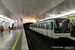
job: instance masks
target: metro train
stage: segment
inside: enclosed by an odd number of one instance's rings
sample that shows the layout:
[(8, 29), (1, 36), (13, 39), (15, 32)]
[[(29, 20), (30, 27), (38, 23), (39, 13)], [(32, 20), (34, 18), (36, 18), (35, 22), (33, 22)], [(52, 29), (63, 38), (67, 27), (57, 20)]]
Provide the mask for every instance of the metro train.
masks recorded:
[(37, 32), (40, 32), (38, 33), (45, 35), (43, 36), (48, 36), (48, 37), (56, 39), (61, 38), (65, 38), (63, 37), (69, 38), (70, 36), (70, 20), (69, 19), (61, 18), (53, 18), (55, 19), (50, 19), (39, 22), (34, 24), (30, 24), (29, 27), (31, 29)]

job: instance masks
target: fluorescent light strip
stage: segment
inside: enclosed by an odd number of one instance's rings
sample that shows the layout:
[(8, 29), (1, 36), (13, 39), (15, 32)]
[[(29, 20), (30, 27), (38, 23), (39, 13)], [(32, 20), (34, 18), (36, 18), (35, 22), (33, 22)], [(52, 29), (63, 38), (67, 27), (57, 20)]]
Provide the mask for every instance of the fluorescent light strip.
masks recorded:
[(75, 10), (71, 11), (70, 11), (63, 14), (57, 15), (59, 16), (51, 17), (54, 18), (61, 17), (73, 14), (75, 13)]
[(0, 16), (0, 17), (10, 21), (14, 21), (10, 19), (5, 16), (1, 15)]
[(75, 13), (75, 10), (74, 10), (67, 12), (63, 14), (58, 15), (54, 17), (50, 17), (48, 18), (48, 17), (45, 19), (38, 20), (40, 21), (47, 20), (47, 19), (52, 18), (56, 18), (65, 16), (70, 15)]

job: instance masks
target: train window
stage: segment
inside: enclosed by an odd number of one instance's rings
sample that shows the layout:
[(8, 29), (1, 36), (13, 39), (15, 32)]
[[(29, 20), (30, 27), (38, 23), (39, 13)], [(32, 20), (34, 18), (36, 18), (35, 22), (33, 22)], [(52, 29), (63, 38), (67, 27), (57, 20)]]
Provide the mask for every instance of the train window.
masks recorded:
[(39, 27), (40, 29), (40, 25), (39, 23)]
[(39, 29), (39, 25), (38, 23), (38, 27)]
[(41, 23), (41, 28), (44, 28), (44, 23)]
[(39, 29), (39, 24), (37, 25), (38, 27)]
[(39, 23), (39, 27), (40, 29), (40, 25)]
[(46, 29), (49, 29), (49, 23), (46, 23)]
[(39, 23), (39, 27), (40, 29), (40, 25)]
[(36, 26), (38, 29), (37, 25), (36, 23)]
[(37, 25), (36, 23), (36, 27), (37, 29)]
[(51, 22), (51, 30), (53, 30), (53, 22)]
[(37, 27), (38, 29), (38, 25), (37, 23)]
[(39, 28), (39, 24), (37, 24), (38, 29)]
[(44, 29), (46, 29), (46, 24), (44, 22)]
[(36, 28), (36, 23), (35, 26)]
[(42, 23), (42, 28), (44, 28), (44, 23)]
[(41, 29), (42, 27), (42, 22), (41, 24)]
[(49, 29), (52, 30), (53, 30), (53, 22), (50, 22), (49, 25)]
[(41, 25), (40, 23), (40, 27), (41, 29)]
[(41, 29), (42, 27), (42, 22), (41, 24)]
[(35, 27), (37, 27), (37, 24), (35, 24)]
[(39, 23), (39, 27), (40, 29), (40, 25)]
[(47, 22), (45, 23), (46, 25), (46, 30), (47, 28)]

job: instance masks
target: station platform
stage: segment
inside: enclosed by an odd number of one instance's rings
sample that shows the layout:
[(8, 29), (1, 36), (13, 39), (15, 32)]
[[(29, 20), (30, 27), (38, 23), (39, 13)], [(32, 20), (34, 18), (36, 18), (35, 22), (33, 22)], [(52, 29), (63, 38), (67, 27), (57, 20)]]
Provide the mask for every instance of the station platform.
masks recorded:
[(28, 47), (26, 38), (25, 33), (23, 29), (18, 29), (20, 30), (11, 30), (10, 34), (8, 31), (9, 30), (3, 31), (3, 36), (1, 33), (0, 36), (0, 50), (28, 50)]

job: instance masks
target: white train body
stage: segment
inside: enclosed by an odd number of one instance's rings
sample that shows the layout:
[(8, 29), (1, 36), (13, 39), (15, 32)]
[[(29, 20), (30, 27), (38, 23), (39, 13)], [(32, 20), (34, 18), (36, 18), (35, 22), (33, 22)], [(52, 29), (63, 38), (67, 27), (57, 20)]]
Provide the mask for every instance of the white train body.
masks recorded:
[(49, 37), (52, 38), (61, 38), (65, 37), (69, 38), (70, 36), (70, 21), (67, 19), (62, 19), (64, 18), (60, 19), (52, 19), (43, 21), (38, 23), (32, 24), (30, 24), (30, 29), (35, 30), (33, 31), (39, 32), (39, 33)]

